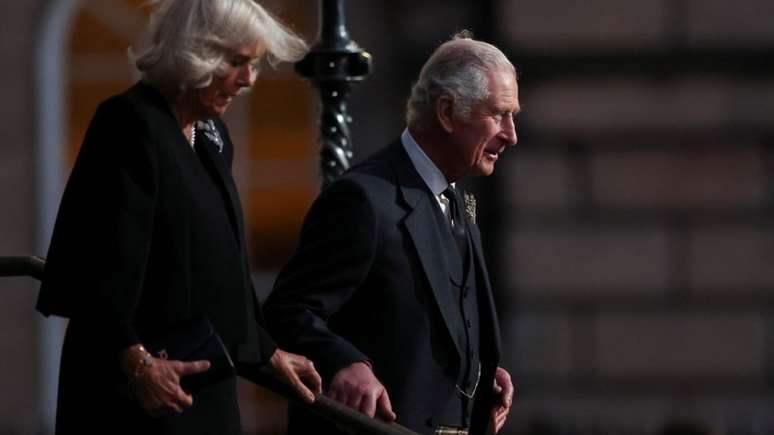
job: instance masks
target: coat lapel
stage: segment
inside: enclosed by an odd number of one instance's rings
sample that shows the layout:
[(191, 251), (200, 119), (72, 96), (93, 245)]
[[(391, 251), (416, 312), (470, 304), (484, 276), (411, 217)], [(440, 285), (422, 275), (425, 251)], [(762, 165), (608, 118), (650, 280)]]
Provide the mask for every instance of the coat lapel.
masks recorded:
[(244, 234), (243, 228), (243, 224), (240, 211), (238, 207), (239, 202), (236, 187), (230, 174), (230, 170), (226, 167), (225, 158), (217, 144), (213, 143), (212, 140), (205, 135), (200, 133), (196, 139), (196, 146), (200, 147), (205, 165), (211, 165), (214, 169), (213, 174), (216, 182), (224, 195), (224, 199), (226, 203), (229, 217), (235, 237), (240, 245), (244, 244), (241, 236)]
[(484, 344), (484, 340), (491, 341), (490, 346), (482, 346), (482, 349), (491, 349), (492, 355), (494, 361), (499, 361), (501, 352), (500, 345), (500, 337), (499, 326), (488, 272), (484, 258), (483, 253), (480, 233), (477, 225), (468, 222), (468, 227), (477, 274), (479, 279), (478, 284), (480, 321), (483, 327), (482, 330), (490, 332), (481, 334), (482, 345)]
[(402, 145), (398, 141), (393, 160), (396, 171), (397, 181), (404, 200), (409, 209), (403, 221), (415, 247), (421, 264), (426, 276), (450, 337), (454, 343), (458, 358), (462, 356), (462, 344), (458, 342), (456, 335), (451, 333), (452, 313), (456, 306), (450, 287), (450, 275), (447, 264), (449, 260), (445, 257), (440, 231), (436, 221), (434, 205), (431, 196), (428, 192), (424, 182), (414, 168)]
[[(223, 195), (231, 226), (238, 244), (243, 247), (243, 226), (236, 187), (230, 174), (230, 170), (226, 165), (223, 151), (234, 149), (228, 144), (215, 144), (199, 129), (196, 139), (197, 147), (203, 149), (202, 155), (202, 162), (207, 168)], [(153, 106), (157, 109), (157, 117), (160, 123), (165, 123), (165, 127), (158, 129), (166, 135), (166, 140), (174, 144), (180, 156), (189, 156), (192, 163), (198, 152), (193, 152), (190, 145), (180, 133), (176, 118), (167, 102), (155, 87), (141, 81), (135, 85), (136, 91)], [(219, 133), (222, 141), (227, 140), (227, 135)], [(213, 122), (207, 122), (216, 129)]]

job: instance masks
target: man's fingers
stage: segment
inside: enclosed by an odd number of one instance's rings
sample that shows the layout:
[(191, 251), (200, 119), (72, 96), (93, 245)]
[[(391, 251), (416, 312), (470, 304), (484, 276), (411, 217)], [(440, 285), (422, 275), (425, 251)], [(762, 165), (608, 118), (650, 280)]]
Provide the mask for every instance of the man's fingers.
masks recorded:
[(337, 401), (343, 404), (345, 404), (348, 402), (349, 398), (349, 394), (348, 394), (344, 391), (340, 391), (338, 392)]
[(507, 382), (503, 387), (502, 395), (503, 399), (502, 401), (504, 405), (508, 408), (511, 406), (514, 392), (514, 388), (511, 382)]
[[(509, 408), (511, 405), (514, 392), (514, 389), (510, 375), (507, 371), (500, 367), (498, 367), (495, 374), (495, 391), (499, 394), (501, 394), (501, 404)], [(497, 387), (501, 390), (499, 392)]]
[(490, 418), (490, 424), (492, 428), (492, 432), (496, 434), (497, 433), (499, 432), (500, 427), (498, 427), (498, 419), (494, 411), (493, 411)]
[(377, 398), (379, 394), (377, 389), (377, 392), (372, 392), (363, 396), (362, 401), (360, 405), (360, 411), (369, 416), (370, 417), (374, 417), (376, 412)]
[(386, 421), (392, 421), (396, 420), (397, 415), (393, 412), (388, 394), (386, 390), (384, 390), (377, 400), (377, 406), (380, 414), (384, 417)]
[(346, 403), (347, 406), (357, 411), (361, 411), (362, 413), (361, 406), (362, 402), (363, 404), (363, 395), (356, 393), (351, 395), (350, 395), (347, 402)]
[(495, 432), (499, 432), (502, 428), (504, 425), (506, 421), (507, 414), (504, 414), (496, 419), (495, 428)]
[(177, 373), (181, 376), (190, 375), (203, 372), (210, 368), (210, 362), (205, 360), (199, 360), (201, 361), (185, 362), (177, 362), (177, 364), (173, 364), (173, 367)]
[(501, 429), (505, 423), (509, 412), (509, 408), (504, 407), (500, 406), (492, 410), (491, 416), (491, 420), (493, 428), (495, 433)]

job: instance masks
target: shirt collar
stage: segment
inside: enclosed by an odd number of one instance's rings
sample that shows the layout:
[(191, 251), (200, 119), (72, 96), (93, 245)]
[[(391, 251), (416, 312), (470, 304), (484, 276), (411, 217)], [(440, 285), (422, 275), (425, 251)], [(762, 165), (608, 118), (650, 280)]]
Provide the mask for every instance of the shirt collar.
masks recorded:
[(401, 135), (401, 142), (409, 157), (413, 165), (427, 186), (435, 196), (439, 196), (449, 185), (444, 175), (433, 162), (425, 153), (409, 132), (407, 127)]

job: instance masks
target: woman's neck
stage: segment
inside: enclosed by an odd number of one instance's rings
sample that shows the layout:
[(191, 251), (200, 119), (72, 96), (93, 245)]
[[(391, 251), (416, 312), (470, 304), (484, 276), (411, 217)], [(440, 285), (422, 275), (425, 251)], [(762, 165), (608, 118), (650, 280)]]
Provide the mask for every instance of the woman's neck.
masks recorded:
[(184, 92), (180, 94), (174, 94), (162, 91), (162, 94), (166, 100), (169, 107), (176, 119), (180, 130), (188, 143), (193, 145), (194, 137), (195, 133), (193, 127), (195, 121), (202, 119), (196, 112), (195, 96), (190, 92)]
[(174, 94), (162, 91), (162, 92), (172, 112), (176, 117), (179, 127), (184, 131), (190, 130), (190, 129), (194, 122), (201, 119), (196, 110), (195, 97), (190, 91)]

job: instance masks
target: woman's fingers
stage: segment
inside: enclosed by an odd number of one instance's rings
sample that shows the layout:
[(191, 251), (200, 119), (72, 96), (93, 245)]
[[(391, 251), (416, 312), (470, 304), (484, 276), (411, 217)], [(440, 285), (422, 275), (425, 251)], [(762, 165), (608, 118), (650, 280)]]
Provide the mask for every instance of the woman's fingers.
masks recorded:
[(143, 375), (133, 381), (133, 388), (134, 394), (140, 406), (153, 416), (162, 416), (172, 412), (181, 413), (193, 404), (193, 397), (182, 389), (180, 385), (180, 377), (209, 370), (210, 363), (206, 361), (187, 362), (175, 361), (169, 361), (161, 359), (154, 359), (154, 364), (147, 369)]
[(320, 394), (322, 381), (320, 376), (315, 369), (313, 363), (303, 356), (290, 353), (277, 349), (270, 359), (270, 362), (276, 376), (291, 386), (302, 399), (309, 403), (313, 403), (315, 399), (315, 392)]

